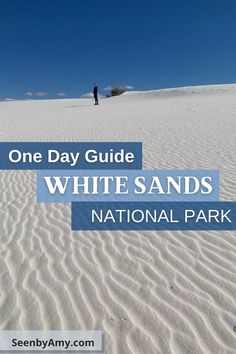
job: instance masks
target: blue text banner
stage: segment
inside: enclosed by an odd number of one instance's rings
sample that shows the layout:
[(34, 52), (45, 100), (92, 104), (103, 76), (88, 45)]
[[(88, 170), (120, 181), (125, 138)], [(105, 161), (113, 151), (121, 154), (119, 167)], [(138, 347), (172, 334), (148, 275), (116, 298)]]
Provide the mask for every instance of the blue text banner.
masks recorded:
[(80, 169), (84, 170), (89, 169), (142, 169), (142, 143), (138, 142), (0, 142), (0, 169), (5, 170), (76, 170)]
[(156, 230), (224, 230), (236, 230), (236, 202), (194, 202), (190, 203), (182, 202), (147, 202), (115, 202), (107, 203), (103, 202), (97, 203), (91, 203), (84, 202), (80, 203), (72, 203), (72, 230)]

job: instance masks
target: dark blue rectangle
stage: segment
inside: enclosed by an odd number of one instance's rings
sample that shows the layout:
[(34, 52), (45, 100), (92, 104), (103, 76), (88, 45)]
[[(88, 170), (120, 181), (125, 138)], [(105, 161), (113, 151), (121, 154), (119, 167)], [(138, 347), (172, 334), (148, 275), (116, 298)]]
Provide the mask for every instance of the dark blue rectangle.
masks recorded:
[[(72, 203), (72, 230), (236, 230), (236, 202), (145, 202), (113, 202), (109, 203), (105, 202), (79, 202), (77, 203)], [(159, 215), (165, 215), (169, 216), (160, 220), (154, 218)], [(135, 216), (135, 218), (131, 217), (128, 221), (128, 214)], [(195, 212), (195, 216), (191, 218), (185, 218), (194, 214)], [(142, 220), (143, 214), (146, 217)], [(167, 220), (172, 220), (172, 222), (167, 222)], [(107, 220), (104, 216), (108, 216)], [(121, 209), (125, 212), (120, 212)]]
[[(138, 142), (0, 142), (0, 170), (44, 170), (67, 169), (76, 170), (80, 169), (84, 170), (89, 169), (115, 169), (113, 170), (122, 169), (142, 169), (142, 143)], [(94, 150), (99, 154), (109, 153), (117, 153), (122, 150), (123, 149), (124, 153), (133, 153), (134, 157), (133, 162), (119, 162), (110, 160), (107, 162), (89, 162), (85, 159), (85, 155), (88, 150)], [(58, 156), (62, 156), (62, 153), (75, 153), (79, 152), (80, 156), (76, 164), (73, 166), (67, 161), (63, 162), (62, 160), (54, 162), (48, 162), (49, 150), (54, 150), (58, 151), (58, 155), (55, 153), (50, 154), (52, 158)], [(21, 160), (18, 161), (18, 157), (22, 158), (24, 153), (28, 153), (26, 163)], [(37, 160), (30, 161), (31, 156), (35, 156)], [(11, 161), (9, 158), (10, 154), (16, 162)], [(40, 156), (36, 156), (36, 153), (41, 154), (41, 161), (40, 161)], [(10, 153), (15, 149), (21, 153), (16, 152)]]

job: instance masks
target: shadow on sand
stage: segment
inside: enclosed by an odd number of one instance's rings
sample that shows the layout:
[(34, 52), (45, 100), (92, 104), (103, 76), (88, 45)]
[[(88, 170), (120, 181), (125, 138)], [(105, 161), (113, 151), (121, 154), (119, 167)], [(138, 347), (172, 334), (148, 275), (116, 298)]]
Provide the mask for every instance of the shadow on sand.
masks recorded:
[(63, 107), (68, 108), (84, 107), (89, 107), (90, 105), (90, 107), (94, 105), (92, 104), (81, 104), (79, 105), (65, 106)]

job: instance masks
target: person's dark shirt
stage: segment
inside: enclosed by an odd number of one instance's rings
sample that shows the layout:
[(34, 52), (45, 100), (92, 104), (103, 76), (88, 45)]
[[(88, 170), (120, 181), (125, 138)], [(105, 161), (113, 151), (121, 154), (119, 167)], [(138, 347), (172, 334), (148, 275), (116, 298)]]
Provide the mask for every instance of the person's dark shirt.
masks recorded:
[(97, 95), (98, 91), (98, 87), (96, 85), (93, 90), (93, 94), (96, 95)]

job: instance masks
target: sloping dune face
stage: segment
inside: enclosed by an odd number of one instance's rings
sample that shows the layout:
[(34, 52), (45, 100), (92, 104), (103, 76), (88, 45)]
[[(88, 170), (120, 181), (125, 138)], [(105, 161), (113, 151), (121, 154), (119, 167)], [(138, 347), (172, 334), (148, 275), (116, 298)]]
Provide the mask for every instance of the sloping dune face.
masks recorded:
[[(236, 232), (166, 232), (70, 232), (70, 206), (59, 204), (35, 204), (35, 174), (31, 171), (0, 171), (0, 200), (1, 204), (0, 241), (0, 323), (1, 329), (61, 329), (68, 330), (101, 329), (105, 332), (107, 353), (118, 354), (197, 353), (236, 353), (236, 334), (233, 329), (236, 324)], [(220, 169), (221, 200), (236, 200), (236, 85), (218, 85), (143, 92), (131, 92), (118, 97), (100, 100), (100, 106), (93, 106), (93, 101), (84, 99), (0, 102), (0, 141), (141, 141), (144, 145), (143, 167), (147, 169), (192, 168)]]

